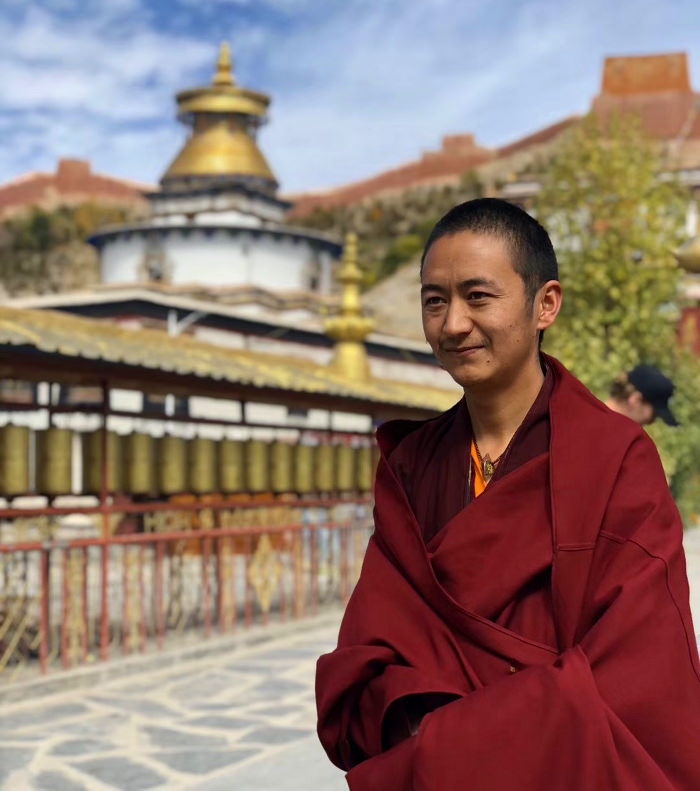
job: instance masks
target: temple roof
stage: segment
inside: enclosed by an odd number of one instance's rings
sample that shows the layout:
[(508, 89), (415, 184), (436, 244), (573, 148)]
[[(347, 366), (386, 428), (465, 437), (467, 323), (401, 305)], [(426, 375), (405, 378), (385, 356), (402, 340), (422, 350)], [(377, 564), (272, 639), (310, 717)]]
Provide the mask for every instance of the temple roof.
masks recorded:
[(686, 52), (645, 56), (609, 57), (605, 59), (603, 73), (601, 94), (605, 95), (626, 96), (664, 92), (692, 93)]
[(700, 96), (692, 91), (686, 53), (647, 56), (611, 57), (605, 60), (600, 94), (594, 99), (592, 111), (605, 122), (612, 115), (618, 113), (630, 113), (638, 116), (644, 131), (651, 136), (674, 146), (673, 152), (681, 167), (697, 167), (700, 161), (693, 144), (700, 140)]
[(145, 206), (144, 192), (154, 188), (150, 185), (116, 178), (92, 172), (89, 161), (78, 159), (60, 159), (55, 173), (31, 172), (0, 185), (0, 219), (25, 211), (30, 207), (37, 206), (47, 210), (52, 210), (61, 205), (75, 205), (88, 201), (96, 201), (101, 203), (130, 208)]
[(60, 375), (63, 380), (97, 383), (104, 378), (119, 386), (137, 386), (157, 392), (182, 392), (278, 403), (290, 403), (378, 415), (426, 416), (448, 409), (459, 397), (460, 393), (413, 383), (374, 379), (352, 381), (324, 366), (302, 360), (216, 346), (185, 336), (171, 336), (159, 330), (129, 329), (109, 323), (53, 311), (0, 307), (0, 346), (5, 346), (0, 364), (0, 375), (8, 378), (35, 377), (45, 380)]

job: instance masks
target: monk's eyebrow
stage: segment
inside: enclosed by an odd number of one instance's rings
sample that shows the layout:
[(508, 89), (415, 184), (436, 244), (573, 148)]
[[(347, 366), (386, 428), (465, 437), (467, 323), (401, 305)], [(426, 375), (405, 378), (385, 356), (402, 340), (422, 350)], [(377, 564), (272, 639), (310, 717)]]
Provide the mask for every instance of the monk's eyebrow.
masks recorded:
[(486, 287), (492, 289), (498, 290), (499, 286), (496, 282), (485, 278), (471, 278), (460, 283), (460, 289), (465, 290), (476, 287)]
[[(459, 286), (460, 290), (466, 290), (477, 287), (484, 287), (495, 290), (499, 290), (499, 286), (495, 281), (485, 278), (470, 278), (460, 283)], [(439, 284), (426, 283), (421, 286), (421, 294), (428, 292), (446, 293), (449, 290)]]

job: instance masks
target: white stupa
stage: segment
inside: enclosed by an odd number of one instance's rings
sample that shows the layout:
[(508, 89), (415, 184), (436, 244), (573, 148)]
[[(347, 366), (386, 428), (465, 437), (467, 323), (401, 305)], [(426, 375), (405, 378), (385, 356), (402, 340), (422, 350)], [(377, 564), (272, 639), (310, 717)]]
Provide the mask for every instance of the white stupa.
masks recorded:
[(280, 292), (308, 292), (322, 296), (331, 292), (333, 264), (340, 258), (341, 244), (330, 236), (284, 225), (284, 214), (291, 205), (277, 197), (278, 182), (256, 142), (257, 130), (265, 122), (270, 97), (235, 84), (228, 45), (222, 45), (212, 85), (180, 92), (177, 96), (178, 119), (191, 130), (187, 141), (161, 179), (161, 191), (146, 195), (150, 204), (149, 217), (144, 221), (101, 229), (89, 239), (100, 251), (102, 281), (107, 284), (160, 283), (176, 286), (197, 285), (211, 288), (249, 286)]

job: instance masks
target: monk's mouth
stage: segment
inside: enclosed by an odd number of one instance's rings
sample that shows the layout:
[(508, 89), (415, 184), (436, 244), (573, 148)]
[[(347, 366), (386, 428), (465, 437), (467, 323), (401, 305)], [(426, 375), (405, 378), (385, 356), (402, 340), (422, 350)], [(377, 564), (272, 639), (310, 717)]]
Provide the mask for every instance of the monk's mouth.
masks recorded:
[(454, 349), (445, 349), (446, 352), (457, 357), (462, 358), (471, 356), (480, 350), (484, 348), (483, 346), (473, 346), (471, 347), (462, 347)]

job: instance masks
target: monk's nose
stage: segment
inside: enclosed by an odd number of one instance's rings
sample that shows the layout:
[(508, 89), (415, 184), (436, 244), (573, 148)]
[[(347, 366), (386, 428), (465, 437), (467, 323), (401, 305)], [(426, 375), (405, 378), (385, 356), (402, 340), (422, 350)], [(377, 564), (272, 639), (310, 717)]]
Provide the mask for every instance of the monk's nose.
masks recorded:
[(444, 316), (443, 333), (447, 336), (456, 336), (469, 334), (473, 328), (473, 322), (466, 306), (457, 301), (453, 301), (448, 306)]

